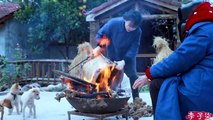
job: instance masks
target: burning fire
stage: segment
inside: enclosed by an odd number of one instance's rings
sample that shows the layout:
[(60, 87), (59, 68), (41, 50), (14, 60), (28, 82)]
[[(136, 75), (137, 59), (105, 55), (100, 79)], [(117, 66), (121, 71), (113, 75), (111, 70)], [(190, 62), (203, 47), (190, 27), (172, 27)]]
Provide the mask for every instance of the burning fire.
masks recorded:
[(104, 35), (101, 39), (100, 37), (99, 44), (102, 46), (107, 46), (111, 43), (110, 42), (106, 35)]
[[(111, 87), (115, 85), (116, 85), (117, 73), (115, 74), (114, 72), (116, 64), (112, 62), (106, 58), (101, 54), (97, 56), (94, 57), (96, 58), (92, 58), (83, 65), (82, 69), (82, 73), (80, 77), (79, 78), (86, 82), (85, 85), (78, 87), (76, 87), (76, 84), (72, 83), (73, 81), (71, 80), (63, 81), (67, 83), (67, 89), (73, 92), (77, 92), (83, 94), (90, 94), (103, 92), (107, 92), (111, 98), (112, 89), (111, 91)], [(102, 46), (108, 46), (110, 43), (109, 39), (108, 39), (105, 34), (99, 41), (99, 44)], [(100, 94), (99, 96), (98, 94), (97, 99), (101, 98)], [(80, 87), (84, 89), (85, 90), (81, 90)], [(95, 86), (91, 86), (92, 83)]]
[(63, 80), (61, 81), (67, 84), (67, 89), (73, 92), (77, 92), (83, 94), (90, 93), (92, 90), (90, 85), (85, 85), (84, 89), (78, 89), (77, 91), (77, 87), (79, 86), (73, 85), (75, 84), (71, 82), (70, 78), (66, 77), (62, 77), (61, 75), (60, 79)]
[[(100, 76), (100, 82), (98, 83), (96, 83), (96, 88), (97, 92), (105, 91), (109, 93), (111, 93), (111, 90), (109, 80), (110, 80), (111, 74), (115, 67), (115, 65), (111, 67), (107, 66), (104, 70)], [(102, 96), (97, 96), (97, 99), (100, 99), (101, 97)], [(110, 81), (112, 82), (111, 85), (113, 82), (114, 80)], [(112, 95), (110, 94), (109, 94), (110, 96)]]
[(110, 92), (108, 91), (112, 90), (110, 88), (109, 81), (111, 74), (115, 67), (114, 66), (112, 67), (107, 66), (100, 75), (100, 79), (99, 83), (96, 83), (97, 87), (96, 88), (97, 92), (104, 91)]
[[(100, 72), (98, 76), (96, 81), (95, 82), (90, 80), (85, 80), (84, 78), (84, 81), (89, 81), (87, 82), (95, 85), (94, 89), (93, 90), (89, 84), (83, 87), (85, 89), (79, 89), (81, 88), (73, 84), (71, 80), (68, 79), (70, 78), (65, 78), (64, 80), (61, 78), (62, 81), (66, 83), (67, 83), (67, 89), (73, 92), (77, 92), (81, 94), (91, 94), (95, 92), (96, 93), (103, 92), (107, 92), (110, 97), (111, 97), (111, 93), (112, 91), (110, 87), (110, 86), (114, 84), (115, 81), (116, 83), (116, 76), (112, 76), (112, 73), (115, 68), (115, 65), (111, 65), (113, 66), (107, 66), (102, 69), (104, 70), (100, 70)], [(97, 95), (97, 99), (101, 99), (102, 98), (101, 95)]]

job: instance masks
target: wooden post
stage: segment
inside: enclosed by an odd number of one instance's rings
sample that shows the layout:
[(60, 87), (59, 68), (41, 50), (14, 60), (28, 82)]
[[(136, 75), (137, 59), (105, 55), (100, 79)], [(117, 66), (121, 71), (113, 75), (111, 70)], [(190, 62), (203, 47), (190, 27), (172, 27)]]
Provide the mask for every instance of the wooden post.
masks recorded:
[(137, 1), (135, 4), (135, 11), (139, 11), (139, 3)]
[(40, 63), (38, 61), (36, 64), (36, 75), (37, 81), (40, 76)]
[(42, 64), (41, 62), (42, 72), (42, 78), (45, 78), (45, 65), (47, 65), (43, 62)]
[(90, 43), (93, 48), (95, 48), (97, 44), (95, 38), (97, 33), (99, 29), (99, 22), (97, 21), (93, 21), (91, 22), (90, 23)]

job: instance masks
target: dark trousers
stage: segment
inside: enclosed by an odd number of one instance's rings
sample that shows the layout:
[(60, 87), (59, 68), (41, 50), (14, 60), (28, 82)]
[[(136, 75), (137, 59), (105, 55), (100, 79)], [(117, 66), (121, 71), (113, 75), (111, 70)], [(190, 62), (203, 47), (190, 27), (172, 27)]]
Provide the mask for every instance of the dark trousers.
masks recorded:
[(138, 77), (136, 71), (136, 58), (134, 57), (132, 58), (125, 59), (125, 65), (124, 70), (125, 74), (129, 77), (131, 86), (132, 93), (133, 99), (134, 101), (136, 97), (139, 97), (139, 93), (138, 89), (133, 89), (132, 87), (136, 79), (137, 81)]
[(139, 93), (138, 89), (133, 89), (132, 87), (135, 81), (136, 79), (137, 81), (138, 76), (128, 76), (130, 80), (131, 87), (133, 99), (134, 101), (136, 97), (139, 97)]
[(153, 115), (155, 115), (156, 106), (159, 92), (160, 90), (160, 88), (164, 80), (165, 79), (155, 79), (151, 81), (149, 87), (150, 94), (152, 103)]

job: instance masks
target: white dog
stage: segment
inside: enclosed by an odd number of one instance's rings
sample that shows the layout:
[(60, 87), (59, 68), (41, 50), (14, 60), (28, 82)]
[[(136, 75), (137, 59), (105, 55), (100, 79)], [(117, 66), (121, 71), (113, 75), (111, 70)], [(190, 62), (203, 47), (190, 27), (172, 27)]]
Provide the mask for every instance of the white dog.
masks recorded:
[(158, 37), (154, 37), (154, 41), (152, 46), (156, 49), (157, 56), (154, 58), (153, 65), (161, 61), (167, 57), (173, 52), (169, 47), (169, 45), (167, 41), (165, 41), (167, 40), (161, 37), (157, 36)]
[(29, 114), (28, 118), (29, 117), (33, 115), (33, 118), (36, 118), (36, 107), (34, 103), (34, 99), (39, 100), (40, 98), (40, 92), (38, 88), (33, 88), (27, 91), (28, 92), (24, 92), (24, 93), (21, 97), (21, 106), (23, 114), (23, 120), (25, 120), (25, 110), (27, 106), (29, 109)]
[(11, 115), (13, 111), (14, 106), (15, 108), (16, 106), (16, 110), (17, 114), (20, 114), (19, 106), (20, 102), (20, 98), (23, 93), (21, 90), (21, 86), (17, 83), (13, 84), (11, 88), (10, 89), (10, 90), (6, 96), (6, 99), (9, 99), (11, 101), (12, 107), (11, 109), (9, 109), (8, 115)]

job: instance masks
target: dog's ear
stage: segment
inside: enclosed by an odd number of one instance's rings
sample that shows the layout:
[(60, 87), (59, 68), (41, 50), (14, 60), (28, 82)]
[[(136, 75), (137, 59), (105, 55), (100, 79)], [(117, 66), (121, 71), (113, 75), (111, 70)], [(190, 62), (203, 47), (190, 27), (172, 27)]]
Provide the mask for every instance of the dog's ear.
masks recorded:
[(17, 83), (19, 82), (15, 83), (15, 88), (18, 89), (19, 87), (19, 83)]
[(40, 91), (36, 88), (35, 88), (31, 91), (34, 93), (36, 93)]
[(80, 44), (78, 46), (78, 54), (79, 54), (83, 51), (84, 47), (84, 43)]
[(153, 46), (156, 50), (157, 47), (157, 44), (158, 36), (154, 36), (153, 41), (152, 48)]
[(35, 93), (37, 91), (34, 89), (31, 91)]
[(91, 47), (90, 43), (86, 42), (82, 42), (84, 43), (78, 45), (78, 54), (82, 53), (89, 54), (90, 54), (90, 53), (92, 49), (92, 45)]
[(85, 42), (85, 47), (87, 54), (90, 54), (91, 53), (93, 48), (92, 47), (89, 42)]

